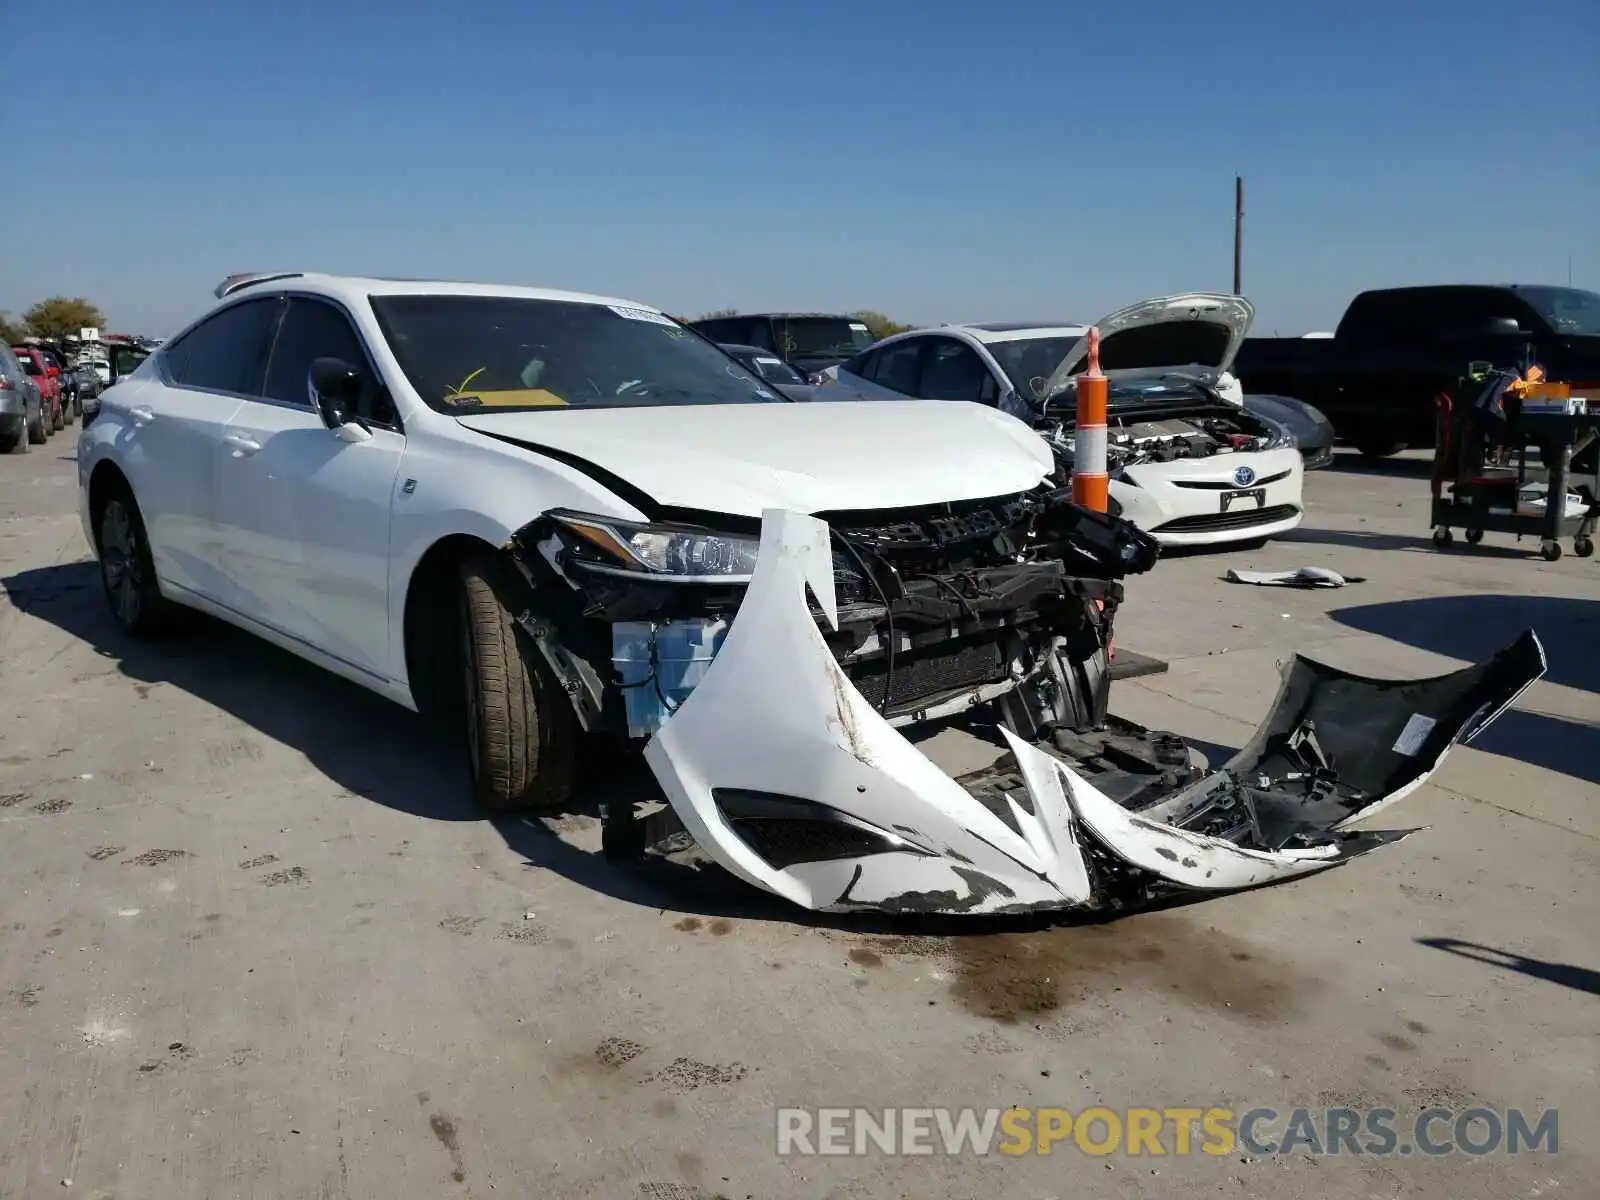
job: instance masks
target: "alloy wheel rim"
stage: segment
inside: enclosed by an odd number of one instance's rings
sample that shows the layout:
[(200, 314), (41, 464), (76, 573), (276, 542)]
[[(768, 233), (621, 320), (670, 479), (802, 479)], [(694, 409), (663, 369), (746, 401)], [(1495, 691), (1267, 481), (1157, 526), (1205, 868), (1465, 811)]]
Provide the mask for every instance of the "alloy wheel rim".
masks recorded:
[(101, 555), (103, 574), (107, 591), (119, 622), (126, 626), (137, 621), (141, 601), (142, 573), (139, 562), (137, 538), (126, 510), (120, 501), (112, 501), (107, 508), (102, 530)]

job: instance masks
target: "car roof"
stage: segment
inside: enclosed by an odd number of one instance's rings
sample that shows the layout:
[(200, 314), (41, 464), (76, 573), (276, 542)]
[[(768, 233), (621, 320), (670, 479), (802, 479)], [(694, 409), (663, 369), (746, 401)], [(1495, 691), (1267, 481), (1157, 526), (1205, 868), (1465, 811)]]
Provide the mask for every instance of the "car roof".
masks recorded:
[(216, 289), (222, 298), (228, 299), (260, 289), (309, 291), (349, 302), (370, 296), (446, 295), (549, 300), (565, 302), (614, 305), (662, 312), (653, 306), (617, 297), (527, 286), (444, 280), (329, 275), (318, 273), (281, 272), (251, 276), (230, 276)]
[(979, 333), (1030, 333), (1040, 330), (1075, 328), (1084, 328), (1080, 322), (1064, 321), (1014, 321), (962, 323), (959, 327)]
[(996, 322), (984, 322), (945, 327), (962, 331), (979, 341), (988, 344), (1045, 337), (1076, 338), (1086, 335), (1088, 326), (1071, 322), (1044, 323)]
[(861, 323), (858, 318), (851, 314), (820, 312), (757, 312), (730, 314), (722, 316), (700, 318), (690, 322), (691, 326), (711, 321), (758, 318), (767, 319), (817, 319), (840, 320)]

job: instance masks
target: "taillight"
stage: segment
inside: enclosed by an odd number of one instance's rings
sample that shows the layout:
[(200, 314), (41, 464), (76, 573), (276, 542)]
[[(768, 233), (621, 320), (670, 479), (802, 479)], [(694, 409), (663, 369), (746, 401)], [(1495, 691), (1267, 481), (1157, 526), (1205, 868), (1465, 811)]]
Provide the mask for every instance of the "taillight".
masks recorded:
[(0, 391), (8, 391), (15, 390), (15, 385), (8, 375), (0, 371)]

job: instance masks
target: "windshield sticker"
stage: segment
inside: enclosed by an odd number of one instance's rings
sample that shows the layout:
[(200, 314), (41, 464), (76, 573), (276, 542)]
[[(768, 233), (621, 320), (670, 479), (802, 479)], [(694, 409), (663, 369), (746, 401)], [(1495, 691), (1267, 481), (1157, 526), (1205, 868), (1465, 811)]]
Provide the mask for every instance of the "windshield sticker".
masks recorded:
[(783, 365), (781, 360), (772, 357), (758, 356), (753, 360), (758, 364), (762, 366), (779, 367)]
[(861, 332), (870, 332), (868, 326), (863, 323), (855, 322), (851, 322), (849, 326), (852, 331)]
[(679, 328), (678, 324), (663, 314), (646, 309), (624, 306), (610, 305), (611, 311), (627, 319), (661, 325), (674, 329)]
[(775, 393), (759, 387), (755, 389), (755, 394), (765, 399), (774, 400), (777, 398)]

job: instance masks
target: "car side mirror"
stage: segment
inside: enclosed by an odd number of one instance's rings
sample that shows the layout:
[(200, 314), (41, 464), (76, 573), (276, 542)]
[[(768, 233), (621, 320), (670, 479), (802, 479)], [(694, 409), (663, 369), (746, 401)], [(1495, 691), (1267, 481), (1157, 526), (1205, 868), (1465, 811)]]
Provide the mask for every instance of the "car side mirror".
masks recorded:
[(359, 400), (361, 390), (362, 374), (360, 369), (341, 359), (323, 356), (313, 362), (308, 373), (308, 388), (312, 402), (326, 427), (331, 430), (338, 430), (347, 424)]
[(1481, 333), (1488, 336), (1519, 336), (1525, 332), (1515, 318), (1507, 317), (1491, 318), (1481, 326)]

